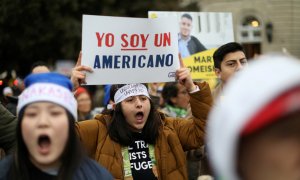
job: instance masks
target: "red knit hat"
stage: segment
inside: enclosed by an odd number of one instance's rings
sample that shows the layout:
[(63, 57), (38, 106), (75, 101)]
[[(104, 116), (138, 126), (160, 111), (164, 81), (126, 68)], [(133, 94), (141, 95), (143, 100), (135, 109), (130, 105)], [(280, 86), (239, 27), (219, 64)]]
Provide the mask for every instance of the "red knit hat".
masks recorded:
[(89, 94), (87, 90), (86, 89), (82, 87), (78, 87), (75, 92), (74, 96), (77, 98), (80, 94), (85, 93)]

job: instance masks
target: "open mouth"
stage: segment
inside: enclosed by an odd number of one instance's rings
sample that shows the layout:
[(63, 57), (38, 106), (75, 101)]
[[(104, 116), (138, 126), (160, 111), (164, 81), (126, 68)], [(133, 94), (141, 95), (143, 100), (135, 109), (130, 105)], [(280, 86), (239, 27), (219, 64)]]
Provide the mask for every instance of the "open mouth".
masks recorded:
[(51, 142), (50, 138), (48, 137), (50, 136), (44, 135), (40, 135), (38, 138), (38, 144), (40, 148), (40, 152), (43, 154), (44, 154), (48, 153), (50, 148)]
[(142, 120), (144, 116), (144, 113), (142, 112), (137, 112), (135, 116), (137, 120)]

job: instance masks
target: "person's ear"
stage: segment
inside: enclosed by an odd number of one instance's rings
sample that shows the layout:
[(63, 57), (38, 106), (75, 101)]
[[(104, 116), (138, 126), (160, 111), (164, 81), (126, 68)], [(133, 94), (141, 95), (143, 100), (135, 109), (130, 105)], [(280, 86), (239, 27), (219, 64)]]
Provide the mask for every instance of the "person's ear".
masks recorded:
[(221, 70), (218, 68), (214, 68), (215, 73), (218, 78), (221, 78)]

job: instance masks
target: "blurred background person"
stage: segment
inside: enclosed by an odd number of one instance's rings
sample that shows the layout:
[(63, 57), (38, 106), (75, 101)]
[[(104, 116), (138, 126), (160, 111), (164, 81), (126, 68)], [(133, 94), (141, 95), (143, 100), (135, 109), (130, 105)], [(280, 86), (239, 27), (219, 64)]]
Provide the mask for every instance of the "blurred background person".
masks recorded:
[[(161, 111), (171, 117), (185, 118), (189, 118), (192, 116), (190, 106), (190, 97), (188, 92), (184, 86), (177, 82), (167, 82), (164, 86), (162, 92), (162, 96), (165, 103), (165, 107), (161, 109)], [(187, 163), (188, 177), (189, 180), (196, 180), (201, 173), (200, 172), (201, 165), (201, 161), (203, 154), (203, 147), (195, 150), (191, 150), (186, 152)]]
[(13, 97), (17, 98), (17, 96), (21, 94), (21, 93), (25, 88), (25, 86), (22, 78), (18, 77), (13, 81), (13, 86), (14, 84), (13, 89), (14, 95)]
[(162, 91), (162, 95), (164, 103), (164, 108), (161, 109), (161, 111), (168, 115), (168, 116), (173, 117), (187, 118), (190, 113), (188, 115), (189, 103), (190, 97), (185, 87), (179, 83), (177, 82), (166, 82), (164, 86)]
[(8, 86), (4, 88), (3, 91), (3, 96), (8, 97), (9, 96), (13, 96), (13, 90), (9, 87)]
[(163, 83), (148, 83), (148, 88), (149, 94), (154, 104), (157, 108), (160, 108), (164, 106), (164, 104), (162, 96)]
[(17, 119), (15, 115), (14, 115), (6, 108), (0, 103), (0, 159), (2, 159), (5, 155), (13, 153), (16, 147), (15, 137), (16, 135), (15, 130), (17, 122)]
[(224, 99), (218, 99), (209, 116), (207, 132), (207, 143), (211, 162), (217, 179), (240, 180), (272, 180), (299, 179), (300, 175), (299, 169), (300, 167), (299, 159), (300, 155), (300, 71), (300, 64), (299, 60), (291, 57), (277, 54), (263, 55), (256, 60), (249, 64), (248, 68), (238, 73), (224, 88)]
[(33, 63), (31, 69), (31, 73), (43, 73), (50, 72), (50, 70), (47, 64), (41, 61), (36, 61), (38, 62)]
[(78, 121), (86, 120), (91, 119), (93, 118), (91, 113), (92, 107), (92, 101), (89, 93), (86, 88), (80, 87), (75, 91), (75, 94), (74, 94), (78, 104)]
[(5, 87), (3, 90), (4, 102), (3, 102), (5, 107), (14, 115), (16, 115), (16, 109), (18, 101), (18, 98), (14, 96), (13, 90), (12, 88), (8, 86), (9, 87)]
[(110, 90), (112, 85), (105, 85), (103, 86), (104, 90), (103, 105), (104, 107), (108, 105), (110, 100)]

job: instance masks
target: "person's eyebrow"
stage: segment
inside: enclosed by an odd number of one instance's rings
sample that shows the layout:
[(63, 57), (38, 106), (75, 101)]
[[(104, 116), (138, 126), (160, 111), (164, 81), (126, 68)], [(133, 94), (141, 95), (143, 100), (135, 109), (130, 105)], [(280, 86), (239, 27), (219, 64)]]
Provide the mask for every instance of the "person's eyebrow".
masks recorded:
[(30, 106), (29, 106), (25, 109), (38, 109), (40, 108), (36, 105), (32, 105)]
[(234, 62), (246, 59), (246, 57), (242, 57), (244, 58), (234, 59), (232, 59), (226, 60), (226, 64), (228, 62)]
[(227, 62), (233, 63), (239, 60), (234, 59), (231, 59), (226, 61), (225, 62), (225, 63), (229, 63)]

